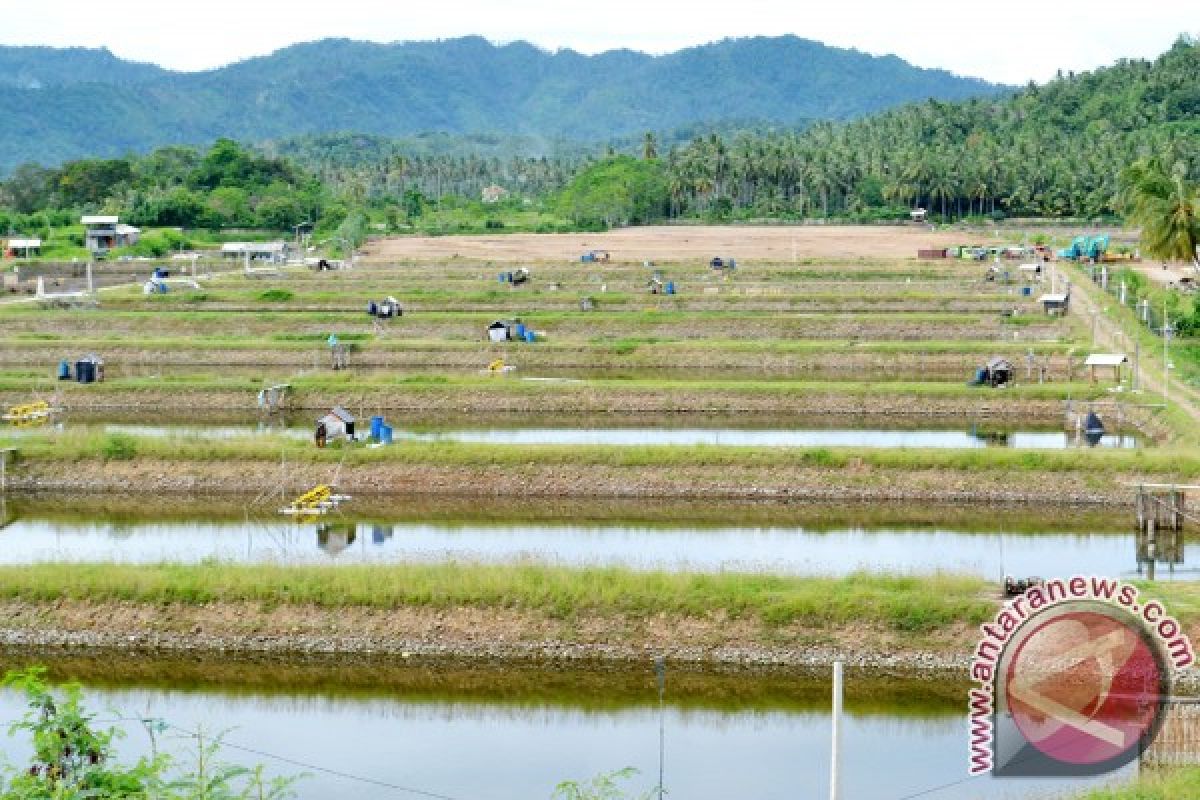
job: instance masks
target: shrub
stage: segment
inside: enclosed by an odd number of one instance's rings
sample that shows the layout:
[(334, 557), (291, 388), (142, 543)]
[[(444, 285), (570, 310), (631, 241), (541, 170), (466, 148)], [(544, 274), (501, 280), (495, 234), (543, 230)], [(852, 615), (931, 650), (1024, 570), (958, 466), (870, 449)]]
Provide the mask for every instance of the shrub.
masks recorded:
[(115, 433), (106, 434), (102, 447), (102, 455), (107, 460), (131, 460), (137, 455), (137, 443), (134, 438), (125, 434)]
[(286, 289), (274, 288), (259, 293), (257, 297), (260, 301), (269, 302), (286, 302), (294, 299), (294, 293)]

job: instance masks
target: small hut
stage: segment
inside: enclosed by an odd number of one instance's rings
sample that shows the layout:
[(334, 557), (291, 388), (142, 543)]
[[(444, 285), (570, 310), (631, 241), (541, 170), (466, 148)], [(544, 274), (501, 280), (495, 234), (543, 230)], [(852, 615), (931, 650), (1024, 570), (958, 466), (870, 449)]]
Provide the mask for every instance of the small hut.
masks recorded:
[(1014, 368), (1010, 361), (1001, 357), (996, 357), (991, 359), (982, 367), (977, 370), (973, 384), (979, 386), (988, 386), (996, 388), (1008, 385), (1014, 378)]
[(1069, 293), (1063, 293), (1059, 294), (1045, 294), (1040, 297), (1038, 302), (1042, 305), (1044, 310), (1047, 315), (1065, 315), (1069, 308)]
[(327, 442), (340, 439), (351, 441), (354, 439), (355, 427), (355, 417), (342, 407), (338, 406), (318, 419), (316, 424), (315, 439), (318, 447), (323, 447)]
[(511, 336), (511, 332), (514, 326), (512, 321), (497, 320), (487, 327), (487, 333), (489, 340), (493, 342), (504, 342), (510, 340)]
[(1124, 353), (1100, 353), (1088, 355), (1085, 364), (1089, 369), (1091, 383), (1097, 383), (1097, 369), (1109, 368), (1113, 370), (1113, 381), (1119, 384), (1121, 380), (1121, 369), (1123, 364), (1128, 363), (1128, 359)]

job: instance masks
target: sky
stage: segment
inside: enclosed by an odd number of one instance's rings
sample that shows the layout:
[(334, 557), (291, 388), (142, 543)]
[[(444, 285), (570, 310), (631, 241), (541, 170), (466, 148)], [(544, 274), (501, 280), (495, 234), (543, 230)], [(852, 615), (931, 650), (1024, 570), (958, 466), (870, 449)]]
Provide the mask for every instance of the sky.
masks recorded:
[(1080, 71), (1112, 63), (1120, 58), (1151, 58), (1166, 50), (1181, 32), (1200, 33), (1197, 0), (1010, 0), (1000, 3), (959, 0), (834, 0), (818, 3), (807, 0), (469, 0), (284, 0), (108, 0), (100, 4), (68, 0), (0, 0), (0, 44), (106, 47), (120, 57), (182, 70), (205, 69), (268, 53), (292, 44), (331, 36), (382, 42), (437, 39), (477, 33), (497, 43), (524, 39), (549, 50), (567, 47), (589, 54), (619, 47), (659, 54), (728, 37), (791, 34), (878, 55), (894, 54), (919, 66), (939, 68), (1008, 85), (1050, 80), (1058, 69)]

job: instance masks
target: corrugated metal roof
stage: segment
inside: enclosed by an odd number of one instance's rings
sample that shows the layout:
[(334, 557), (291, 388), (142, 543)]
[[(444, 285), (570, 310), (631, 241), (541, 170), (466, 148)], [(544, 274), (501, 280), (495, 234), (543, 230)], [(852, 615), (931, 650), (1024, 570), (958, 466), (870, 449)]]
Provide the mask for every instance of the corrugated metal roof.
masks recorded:
[(116, 224), (116, 231), (118, 234), (125, 235), (141, 232), (139, 228), (125, 224)]
[(1067, 300), (1067, 294), (1046, 294), (1039, 298), (1039, 303), (1065, 303)]
[(40, 248), (42, 244), (41, 238), (17, 239), (8, 239), (8, 247), (21, 249), (32, 248)]
[(82, 225), (117, 225), (119, 216), (99, 215), (86, 215), (81, 218)]
[(1127, 358), (1124, 354), (1114, 353), (1102, 353), (1089, 355), (1084, 364), (1088, 366), (1115, 367), (1127, 362)]

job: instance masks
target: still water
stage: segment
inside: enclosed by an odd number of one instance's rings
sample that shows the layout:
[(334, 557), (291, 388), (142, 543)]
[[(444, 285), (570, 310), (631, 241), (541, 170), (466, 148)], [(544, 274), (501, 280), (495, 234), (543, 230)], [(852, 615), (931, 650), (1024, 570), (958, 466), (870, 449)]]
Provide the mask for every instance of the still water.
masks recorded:
[[(636, 569), (757, 571), (790, 574), (839, 575), (858, 571), (900, 573), (956, 572), (996, 578), (1005, 574), (1053, 576), (1089, 573), (1128, 577), (1139, 575), (1139, 554), (1135, 535), (1060, 527), (1037, 533), (1004, 531), (1003, 522), (985, 530), (957, 530), (952, 527), (883, 524), (818, 527), (799, 525), (653, 525), (607, 521), (590, 523), (478, 521), (353, 520), (336, 515), (314, 524), (295, 524), (281, 518), (250, 518), (240, 521), (158, 520), (109, 521), (93, 518), (46, 518), (34, 513), (29, 516), (10, 515), (8, 526), (0, 530), (0, 564), (58, 561), (296, 563), (315, 564), (461, 561), (487, 563), (531, 562), (573, 566), (617, 565)], [(1159, 543), (1157, 579), (1195, 577), (1189, 566), (1200, 562), (1200, 543), (1164, 538)]]
[[(396, 426), (393, 430), (393, 441), (449, 442), (507, 445), (688, 446), (702, 445), (748, 447), (842, 447), (968, 449), (999, 447), (1022, 449), (1064, 449), (1076, 447), (1136, 448), (1140, 437), (1130, 433), (1108, 434), (1082, 439), (1063, 431), (1007, 430), (961, 430), (927, 429), (904, 430), (863, 428), (781, 429), (768, 430), (692, 428), (669, 429), (625, 427), (593, 428), (548, 427), (528, 428), (490, 428), (442, 430), (404, 430)], [(141, 436), (219, 438), (233, 438), (275, 434), (307, 439), (313, 436), (312, 427), (163, 425), (103, 425), (105, 431)]]
[[(106, 719), (134, 716), (162, 719), (173, 726), (159, 738), (159, 747), (180, 756), (188, 751), (184, 731), (229, 731), (221, 760), (248, 765), (263, 764), (274, 774), (308, 773), (296, 788), (303, 799), (351, 797), (364, 800), (414, 795), (393, 786), (460, 800), (527, 800), (551, 797), (555, 784), (633, 766), (638, 773), (626, 786), (640, 794), (658, 784), (660, 723), (664, 739), (663, 784), (671, 797), (699, 800), (814, 798), (827, 796), (830, 724), (828, 688), (781, 680), (768, 692), (757, 691), (754, 676), (727, 678), (717, 697), (692, 694), (668, 673), (665, 709), (660, 715), (651, 671), (641, 684), (611, 690), (606, 681), (557, 669), (542, 682), (560, 687), (545, 690), (534, 674), (526, 686), (512, 686), (506, 677), (475, 676), (469, 686), (367, 686), (351, 693), (330, 685), (267, 689), (234, 685), (208, 685), (187, 689), (160, 688), (141, 677), (123, 685), (106, 680), (86, 686), (86, 702)], [(843, 797), (847, 800), (900, 800), (915, 797), (1008, 799), (1063, 796), (1086, 785), (1080, 780), (1024, 781), (966, 777), (965, 690), (933, 696), (905, 685), (872, 687), (867, 698), (855, 696), (858, 679), (850, 675), (843, 731)], [(148, 736), (134, 723), (119, 748), (128, 757), (148, 752)], [(23, 711), (18, 696), (0, 692), (0, 723), (8, 723)], [(24, 744), (0, 738), (7, 756), (18, 763), (28, 754)]]

